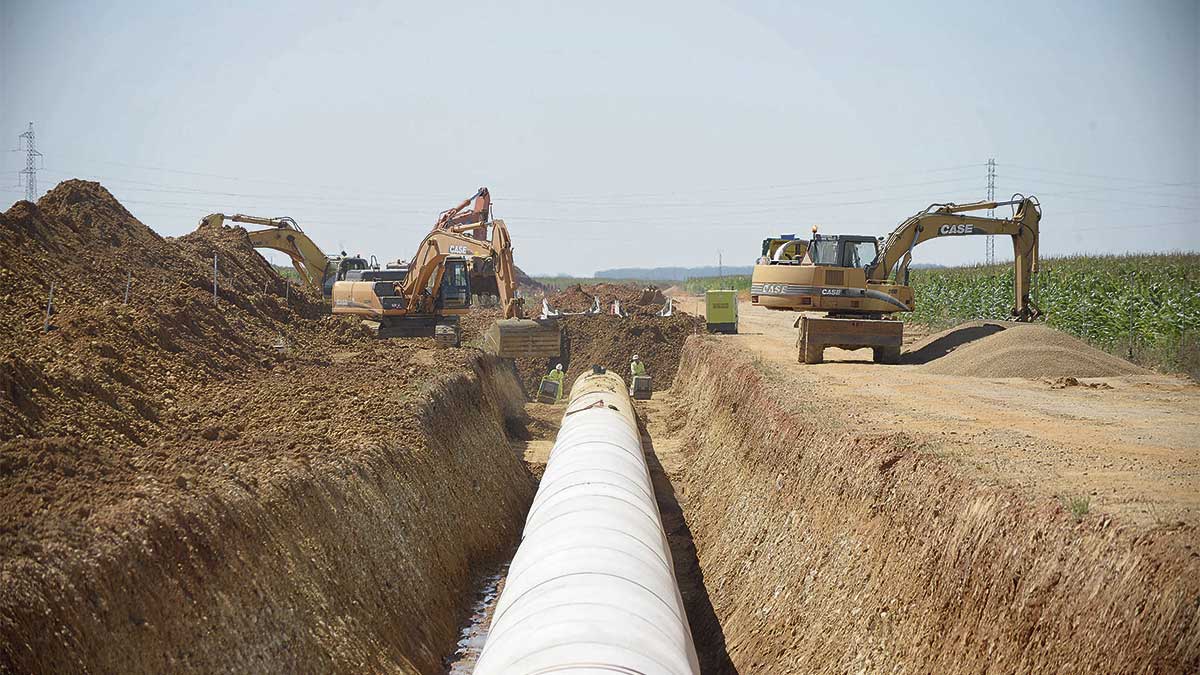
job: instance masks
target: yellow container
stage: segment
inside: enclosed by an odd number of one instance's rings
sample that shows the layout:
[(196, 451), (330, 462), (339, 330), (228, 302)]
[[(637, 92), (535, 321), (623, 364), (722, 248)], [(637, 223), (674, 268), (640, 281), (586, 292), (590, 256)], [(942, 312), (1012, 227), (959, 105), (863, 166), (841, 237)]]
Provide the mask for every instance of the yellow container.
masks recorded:
[(737, 301), (737, 292), (733, 290), (708, 290), (705, 295), (706, 306), (705, 313), (708, 331), (712, 333), (737, 333), (738, 314)]

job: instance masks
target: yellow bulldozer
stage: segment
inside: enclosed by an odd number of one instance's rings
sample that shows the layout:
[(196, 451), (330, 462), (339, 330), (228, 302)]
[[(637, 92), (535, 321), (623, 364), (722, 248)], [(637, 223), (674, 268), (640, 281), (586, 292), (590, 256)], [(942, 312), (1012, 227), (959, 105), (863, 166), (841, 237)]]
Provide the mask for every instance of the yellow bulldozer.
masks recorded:
[[(903, 324), (893, 315), (913, 309), (914, 297), (908, 282), (913, 249), (920, 243), (939, 237), (1006, 235), (1012, 239), (1015, 270), (1013, 320), (1029, 322), (1042, 314), (1031, 296), (1037, 267), (1041, 207), (1036, 197), (1017, 195), (1007, 202), (937, 203), (903, 221), (886, 239), (860, 235), (824, 235), (814, 230), (811, 241), (766, 240), (763, 254), (753, 268), (750, 293), (752, 304), (775, 310), (825, 313), (823, 317), (804, 314), (797, 320), (799, 359), (806, 363), (821, 363), (825, 346), (846, 349), (872, 348), (876, 363), (898, 363), (903, 339)], [(971, 212), (1012, 206), (1011, 218), (986, 217)]]

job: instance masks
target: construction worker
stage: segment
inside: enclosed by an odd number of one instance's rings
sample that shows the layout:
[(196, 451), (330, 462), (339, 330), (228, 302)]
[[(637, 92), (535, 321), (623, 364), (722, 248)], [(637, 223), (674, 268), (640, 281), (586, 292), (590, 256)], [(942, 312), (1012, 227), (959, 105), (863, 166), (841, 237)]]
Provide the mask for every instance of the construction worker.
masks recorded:
[(558, 363), (544, 379), (554, 382), (558, 384), (557, 392), (555, 398), (555, 402), (561, 400), (563, 392), (564, 372), (562, 363)]
[(633, 355), (630, 367), (631, 376), (635, 377), (646, 375), (646, 367), (637, 354)]

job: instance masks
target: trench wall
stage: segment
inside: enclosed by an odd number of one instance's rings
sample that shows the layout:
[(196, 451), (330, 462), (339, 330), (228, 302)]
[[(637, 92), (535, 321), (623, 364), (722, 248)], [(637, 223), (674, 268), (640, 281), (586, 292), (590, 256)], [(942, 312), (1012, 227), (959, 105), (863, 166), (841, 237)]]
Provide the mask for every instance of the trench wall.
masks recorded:
[(705, 336), (687, 341), (675, 386), (687, 460), (684, 479), (688, 521), (721, 634), (697, 635), (697, 642), (723, 639), (731, 660), (740, 672), (1197, 672), (1200, 668), (1200, 539), (1195, 529), (1178, 526), (1136, 529), (1092, 513), (1077, 522), (1057, 500), (1028, 498), (1006, 487), (981, 482), (904, 434), (873, 434), (865, 421), (845, 422), (816, 388), (782, 378), (743, 353)]
[(334, 459), (305, 471), (282, 471), (257, 486), (230, 484), (226, 490), (151, 509), (136, 522), (116, 524), (97, 535), (87, 563), (64, 569), (52, 550), (3, 570), (4, 598), (0, 598), (0, 672), (98, 672), (153, 673), (181, 671), (440, 673), (441, 659), (453, 649), (475, 572), (505, 556), (514, 546), (534, 488), (531, 477), (505, 441), (505, 419), (519, 415), (524, 395), (511, 367), (481, 356), (469, 371), (444, 378), (424, 392), (416, 413), (423, 433), (405, 447), (368, 447), (350, 457)]

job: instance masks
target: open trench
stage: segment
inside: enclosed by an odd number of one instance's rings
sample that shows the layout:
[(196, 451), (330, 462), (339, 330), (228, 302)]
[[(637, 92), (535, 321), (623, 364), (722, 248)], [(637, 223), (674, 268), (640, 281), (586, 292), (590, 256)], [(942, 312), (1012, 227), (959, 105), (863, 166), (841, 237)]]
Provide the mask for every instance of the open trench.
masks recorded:
[[(718, 337), (689, 339), (673, 389), (637, 404), (643, 444), (703, 673), (930, 672), (1194, 672), (1200, 664), (1200, 568), (1193, 531), (1138, 530), (1103, 519), (1080, 523), (1056, 503), (978, 479), (906, 434), (865, 430), (808, 383), (791, 381), (749, 353), (729, 349)], [(544, 464), (562, 408), (529, 403), (525, 410), (539, 432), (513, 446), (536, 477)], [(476, 622), (475, 634), (486, 633), (486, 622)]]
[[(660, 393), (657, 399), (636, 402), (643, 451), (649, 468), (657, 504), (670, 547), (674, 574), (679, 586), (703, 673), (737, 673), (727, 654), (720, 624), (713, 610), (677, 486), (682, 477), (683, 458), (678, 430), (670, 425), (670, 393)], [(463, 628), (455, 652), (447, 660), (447, 672), (451, 675), (469, 675), (486, 642), (489, 626), (508, 568), (507, 563), (503, 563), (477, 581), (472, 609)], [(539, 477), (544, 469), (564, 407), (530, 402), (526, 407), (529, 431), (512, 442), (513, 451), (523, 459), (532, 474)]]
[[(688, 338), (672, 389), (636, 405), (643, 445), (701, 666), (704, 673), (921, 672), (1194, 672), (1200, 665), (1200, 564), (1188, 535), (1127, 529), (1096, 520), (1080, 524), (1059, 508), (971, 479), (903, 433), (874, 433), (845, 419), (816, 389), (784, 378), (762, 362), (714, 337)], [(564, 408), (526, 402), (515, 371), (483, 357), (416, 398), (422, 434), (403, 446), (382, 446), (327, 466), (280, 471), (276, 479), (188, 501), (109, 536), (99, 553), (76, 567), (5, 568), (7, 596), (0, 605), (0, 672), (155, 672), (191, 670), (466, 673), (484, 642), (490, 613)]]

